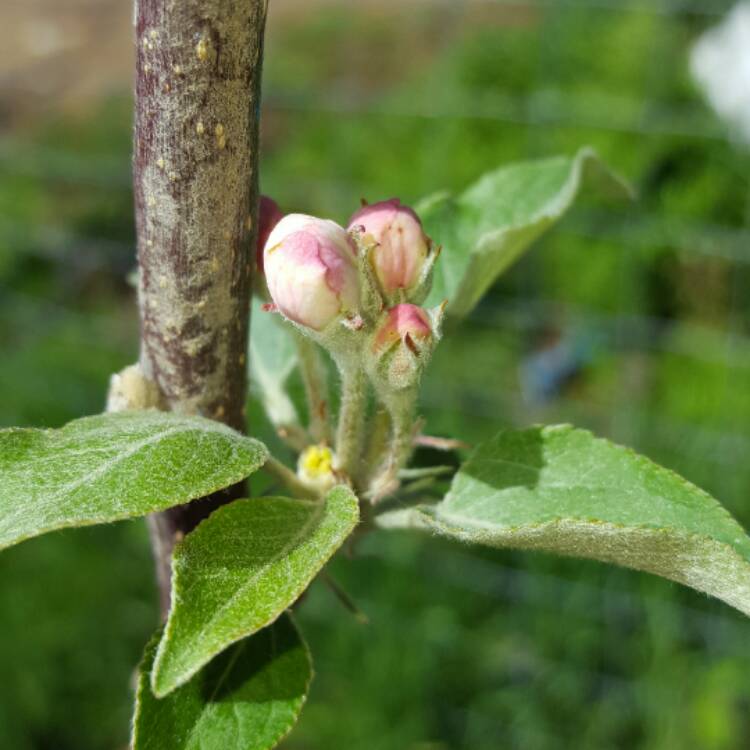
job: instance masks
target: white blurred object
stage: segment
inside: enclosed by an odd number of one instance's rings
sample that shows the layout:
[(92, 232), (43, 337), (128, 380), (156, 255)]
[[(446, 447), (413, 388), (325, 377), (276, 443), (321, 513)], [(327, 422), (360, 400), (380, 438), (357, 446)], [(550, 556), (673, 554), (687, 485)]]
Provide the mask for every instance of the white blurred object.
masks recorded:
[(728, 123), (733, 133), (750, 146), (750, 2), (741, 2), (733, 8), (722, 22), (702, 35), (692, 49), (690, 64), (693, 76), (703, 90), (711, 106), (724, 121)]

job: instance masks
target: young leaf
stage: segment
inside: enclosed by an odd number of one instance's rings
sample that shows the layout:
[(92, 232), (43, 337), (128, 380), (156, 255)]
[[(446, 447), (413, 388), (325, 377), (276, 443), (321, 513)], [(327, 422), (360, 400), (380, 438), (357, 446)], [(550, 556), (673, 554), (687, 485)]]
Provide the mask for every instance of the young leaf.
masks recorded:
[(0, 549), (44, 533), (62, 528), (98, 524), (139, 516), (188, 502), (240, 481), (260, 467), (266, 459), (267, 451), (262, 444), (214, 421), (154, 411), (103, 414), (74, 421), (57, 430), (14, 428), (0, 431)]
[(270, 497), (236, 501), (215, 511), (176, 547), (173, 560), (172, 606), (156, 657), (152, 679), (154, 694), (162, 697), (185, 682), (207, 662), (234, 642), (259, 630), (272, 622), (299, 597), (313, 578), (349, 535), (358, 521), (358, 500), (347, 487), (340, 486), (331, 490), (322, 502)]
[(271, 423), (277, 427), (286, 427), (299, 424), (299, 418), (295, 407), (285, 389), (285, 384), (297, 364), (297, 356), (291, 328), (283, 323), (279, 315), (261, 310), (261, 302), (254, 299), (251, 321), (250, 354), (249, 358), (251, 387), (256, 391)]
[(487, 174), (457, 197), (443, 192), (425, 199), (416, 209), (422, 219), (427, 233), (443, 250), (435, 269), (433, 287), (428, 304), (438, 304), (448, 298), (447, 312), (453, 317), (462, 317), (469, 313), (498, 276), (522, 255), (525, 250), (569, 209), (578, 194), (586, 183), (597, 183), (602, 190), (618, 196), (629, 196), (629, 188), (616, 176), (605, 168), (592, 150), (583, 148), (574, 158), (558, 157), (509, 165)]
[(750, 540), (742, 528), (715, 499), (677, 475), (624, 448), (568, 425), (503, 431), (492, 440), (478, 447), (455, 477), (449, 494), (436, 506), (384, 514), (379, 524), (387, 527), (420, 526), (460, 540), (510, 548), (533, 549), (595, 559), (657, 574), (714, 596), (750, 616)]
[(269, 627), (234, 645), (205, 667), (186, 684), (164, 699), (157, 699), (151, 691), (149, 675), (156, 650), (159, 634), (147, 646), (139, 673), (132, 741), (132, 750), (225, 750), (232, 748), (247, 750), (271, 750), (288, 734), (298, 717), (306, 698), (312, 676), (312, 665), (308, 649), (289, 616), (285, 614)]

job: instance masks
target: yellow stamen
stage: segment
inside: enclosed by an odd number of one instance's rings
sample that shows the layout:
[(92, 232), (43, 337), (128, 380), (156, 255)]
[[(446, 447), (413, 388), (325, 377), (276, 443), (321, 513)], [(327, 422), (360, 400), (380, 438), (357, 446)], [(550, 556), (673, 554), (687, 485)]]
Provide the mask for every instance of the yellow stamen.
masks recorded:
[(332, 451), (326, 445), (312, 445), (305, 449), (305, 451), (301, 454), (299, 464), (302, 471), (312, 479), (328, 477), (332, 475), (333, 456)]

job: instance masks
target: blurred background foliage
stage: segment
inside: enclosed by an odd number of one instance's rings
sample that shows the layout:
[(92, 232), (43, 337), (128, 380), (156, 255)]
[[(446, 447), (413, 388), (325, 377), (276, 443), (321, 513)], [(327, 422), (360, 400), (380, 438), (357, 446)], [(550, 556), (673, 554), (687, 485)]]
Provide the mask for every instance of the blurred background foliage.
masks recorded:
[[(594, 429), (679, 471), (720, 498), (748, 527), (750, 474), (749, 201), (750, 154), (732, 142), (693, 87), (686, 64), (691, 43), (730, 6), (723, 0), (493, 0), (271, 1), (264, 86), (262, 187), (286, 208), (345, 219), (362, 197), (416, 199), (439, 188), (461, 189), (484, 171), (508, 161), (570, 152), (588, 143), (638, 188), (638, 204), (618, 207), (587, 200), (496, 285), (484, 303), (438, 349), (421, 408), (433, 433), (483, 440), (503, 425), (565, 420)], [(493, 750), (746, 748), (750, 742), (750, 622), (718, 602), (646, 575), (551, 557), (456, 547), (436, 540), (379, 534), (368, 539), (355, 559), (337, 559), (331, 570), (370, 619), (369, 627), (357, 623), (319, 582), (299, 612), (316, 660), (317, 680), (299, 728), (284, 745), (291, 750)], [(11, 52), (0, 61), (0, 425), (55, 425), (101, 409), (109, 374), (137, 358), (137, 314), (127, 276), (134, 263), (129, 157), (131, 132), (129, 7), (113, 0), (9, 0), (0, 11)], [(110, 750), (126, 747), (133, 668), (157, 617), (145, 525), (137, 522), (53, 535), (26, 543), (0, 556), (0, 747), (15, 750)], [(256, 431), (268, 432), (255, 404), (250, 405)]]

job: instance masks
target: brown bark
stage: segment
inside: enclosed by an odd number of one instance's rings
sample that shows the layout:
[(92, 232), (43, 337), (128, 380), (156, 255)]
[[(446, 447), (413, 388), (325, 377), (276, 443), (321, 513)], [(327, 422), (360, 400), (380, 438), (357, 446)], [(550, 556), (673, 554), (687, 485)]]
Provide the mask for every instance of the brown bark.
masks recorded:
[[(136, 0), (136, 101), (134, 159), (134, 184), (140, 282), (141, 349), (140, 364), (143, 374), (157, 384), (169, 409), (216, 419), (245, 430), (246, 366), (250, 288), (257, 205), (257, 147), (260, 85), (266, 0)], [(169, 603), (169, 567), (173, 543), (214, 509), (237, 494), (236, 488), (154, 516), (151, 527), (164, 607)]]

